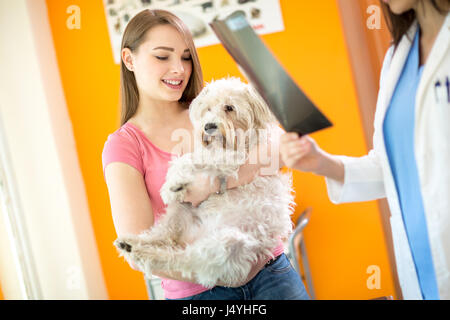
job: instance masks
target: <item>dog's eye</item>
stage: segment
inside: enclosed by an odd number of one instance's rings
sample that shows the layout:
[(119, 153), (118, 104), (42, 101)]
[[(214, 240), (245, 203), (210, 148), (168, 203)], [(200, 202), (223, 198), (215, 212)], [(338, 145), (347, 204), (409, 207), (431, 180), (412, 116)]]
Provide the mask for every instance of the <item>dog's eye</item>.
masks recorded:
[(230, 112), (234, 110), (234, 107), (230, 105), (225, 105), (225, 110), (226, 112)]

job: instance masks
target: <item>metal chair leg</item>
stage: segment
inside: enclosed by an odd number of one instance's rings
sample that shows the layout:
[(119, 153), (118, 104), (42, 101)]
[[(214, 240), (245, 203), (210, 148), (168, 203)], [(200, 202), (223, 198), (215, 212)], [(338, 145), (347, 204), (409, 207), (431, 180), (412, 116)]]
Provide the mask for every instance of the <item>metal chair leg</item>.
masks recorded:
[[(311, 274), (306, 252), (306, 248), (304, 242), (303, 231), (310, 219), (312, 208), (307, 208), (299, 217), (297, 221), (296, 227), (289, 239), (289, 253), (291, 256), (294, 267), (301, 277), (306, 281), (309, 293), (312, 299), (315, 299), (315, 295), (313, 287)], [(303, 273), (298, 262), (299, 258), (297, 251), (299, 251), (303, 267)]]

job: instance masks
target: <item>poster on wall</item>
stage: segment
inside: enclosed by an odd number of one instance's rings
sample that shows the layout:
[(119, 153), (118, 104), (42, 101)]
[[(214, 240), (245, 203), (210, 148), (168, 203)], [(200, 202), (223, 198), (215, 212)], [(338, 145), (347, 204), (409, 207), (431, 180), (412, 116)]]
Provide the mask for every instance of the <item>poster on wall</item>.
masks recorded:
[(244, 12), (253, 29), (259, 35), (283, 31), (284, 27), (279, 0), (103, 0), (105, 12), (115, 63), (120, 64), (120, 50), (122, 35), (127, 24), (133, 16), (145, 9), (161, 9), (169, 11), (173, 13), (183, 20), (190, 30), (194, 38), (194, 41), (197, 48), (216, 44), (220, 42), (210, 28), (209, 23), (216, 18), (221, 18), (230, 14), (235, 11), (240, 10)]

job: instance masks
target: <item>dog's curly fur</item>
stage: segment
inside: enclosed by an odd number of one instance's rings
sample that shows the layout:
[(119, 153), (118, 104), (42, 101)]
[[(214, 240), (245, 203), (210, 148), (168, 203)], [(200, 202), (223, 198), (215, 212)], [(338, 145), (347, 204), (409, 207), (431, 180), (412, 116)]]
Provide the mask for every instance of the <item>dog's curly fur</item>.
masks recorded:
[[(182, 202), (188, 185), (194, 182), (196, 174), (205, 174), (211, 177), (211, 182), (219, 176), (237, 176), (238, 169), (248, 158), (249, 150), (261, 140), (260, 129), (266, 129), (274, 119), (266, 104), (252, 87), (235, 78), (216, 80), (208, 84), (190, 106), (190, 115), (196, 137), (201, 142), (193, 152), (172, 160), (161, 193), (162, 199), (167, 205), (166, 213), (157, 224), (144, 233), (119, 238), (114, 242), (120, 253), (126, 256), (129, 261), (133, 261), (150, 278), (153, 270), (168, 271), (176, 271), (206, 287), (212, 287), (219, 282), (226, 285), (233, 286), (243, 281), (248, 275), (253, 265), (259, 260), (273, 256), (271, 251), (277, 245), (280, 238), (286, 238), (292, 230), (292, 223), (290, 217), (294, 205), (291, 178), (290, 174), (281, 174), (266, 176), (257, 176), (251, 183), (227, 190), (224, 194), (213, 194), (197, 207)], [(235, 134), (239, 130), (250, 132), (241, 148), (237, 147), (240, 138)]]

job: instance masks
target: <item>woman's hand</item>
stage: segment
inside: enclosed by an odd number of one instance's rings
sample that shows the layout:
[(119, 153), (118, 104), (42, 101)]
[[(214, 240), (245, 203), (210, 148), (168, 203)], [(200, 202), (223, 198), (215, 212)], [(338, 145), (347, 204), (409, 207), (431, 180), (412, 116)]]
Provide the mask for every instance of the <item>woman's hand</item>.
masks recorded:
[(316, 172), (320, 165), (322, 157), (323, 157), (320, 149), (312, 138), (306, 135), (301, 137), (295, 132), (290, 132), (283, 134), (280, 138), (280, 151), (283, 162), (288, 167), (298, 170), (308, 172)]
[(329, 154), (319, 148), (317, 144), (313, 139), (306, 135), (301, 137), (299, 137), (297, 133), (290, 132), (281, 136), (280, 141), (280, 151), (283, 162), (288, 167), (298, 170), (312, 173), (330, 178), (338, 181), (344, 184), (345, 174), (345, 167), (341, 160), (337, 157)]
[(184, 202), (190, 202), (195, 208), (202, 202), (208, 198), (211, 194), (216, 192), (219, 190), (220, 184), (217, 178), (215, 179), (213, 184), (211, 184), (210, 177), (204, 174), (197, 174), (195, 182), (187, 186), (186, 194), (184, 198)]

